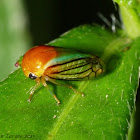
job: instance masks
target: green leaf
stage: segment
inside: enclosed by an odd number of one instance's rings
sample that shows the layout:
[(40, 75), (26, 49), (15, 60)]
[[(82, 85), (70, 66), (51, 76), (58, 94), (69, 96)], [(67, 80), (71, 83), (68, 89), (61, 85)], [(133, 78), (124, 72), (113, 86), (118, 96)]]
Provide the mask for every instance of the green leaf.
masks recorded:
[(128, 38), (120, 37), (98, 26), (93, 26), (85, 25), (74, 29), (66, 33), (54, 41), (50, 43), (52, 45), (75, 49), (81, 52), (93, 54), (101, 57), (105, 61), (106, 71), (103, 75), (96, 79), (85, 81), (59, 81), (72, 86), (86, 95), (82, 98), (81, 95), (75, 93), (71, 90), (64, 87), (57, 86), (47, 82), (52, 91), (57, 95), (61, 102), (60, 106), (57, 106), (56, 102), (46, 89), (41, 85), (34, 95), (31, 103), (26, 102), (29, 97), (29, 91), (35, 84), (35, 82), (24, 76), (21, 68), (10, 74), (7, 79), (0, 83), (0, 128), (2, 137), (10, 136), (14, 138), (17, 137), (23, 138), (27, 136), (33, 138), (42, 140), (47, 139), (63, 140), (72, 139), (76, 140), (95, 139), (125, 139), (127, 136), (131, 114), (134, 107), (135, 98), (137, 90), (138, 84), (139, 60), (140, 53), (139, 50), (140, 40), (138, 39), (132, 42)]

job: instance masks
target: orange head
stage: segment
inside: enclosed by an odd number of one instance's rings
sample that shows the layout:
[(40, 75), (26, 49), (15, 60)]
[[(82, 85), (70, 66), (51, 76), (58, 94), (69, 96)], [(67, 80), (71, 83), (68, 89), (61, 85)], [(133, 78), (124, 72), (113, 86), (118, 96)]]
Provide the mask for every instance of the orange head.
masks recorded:
[(22, 62), (22, 68), (24, 73), (26, 77), (28, 77), (32, 79), (36, 79), (37, 77), (41, 77), (43, 74), (46, 68), (46, 64), (52, 59), (56, 57), (56, 52), (54, 47), (52, 46), (48, 46), (44, 45), (42, 46), (38, 46), (34, 47), (27, 51), (23, 57)]

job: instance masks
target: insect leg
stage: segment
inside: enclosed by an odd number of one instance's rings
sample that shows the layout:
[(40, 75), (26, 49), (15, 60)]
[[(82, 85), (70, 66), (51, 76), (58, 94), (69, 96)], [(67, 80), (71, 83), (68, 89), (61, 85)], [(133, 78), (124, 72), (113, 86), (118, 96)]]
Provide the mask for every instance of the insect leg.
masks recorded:
[(60, 102), (58, 98), (56, 96), (49, 88), (49, 86), (48, 86), (44, 77), (41, 77), (41, 81), (44, 87), (46, 87), (50, 93), (54, 98), (57, 102), (58, 106), (60, 103)]
[(35, 91), (38, 87), (40, 84), (40, 78), (38, 78), (35, 80), (37, 83), (32, 89), (30, 93), (30, 97), (29, 97), (28, 101), (31, 102), (32, 95), (33, 95)]
[(83, 97), (84, 95), (84, 94), (80, 92), (75, 89), (70, 85), (65, 85), (57, 82), (53, 79), (49, 77), (46, 76), (46, 79), (54, 84), (65, 87), (71, 89), (76, 93), (81, 94)]

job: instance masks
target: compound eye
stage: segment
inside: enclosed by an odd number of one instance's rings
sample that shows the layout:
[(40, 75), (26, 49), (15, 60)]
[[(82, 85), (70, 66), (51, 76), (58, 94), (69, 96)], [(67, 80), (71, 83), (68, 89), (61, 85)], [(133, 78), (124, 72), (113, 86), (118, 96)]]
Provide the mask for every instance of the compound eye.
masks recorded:
[(31, 73), (29, 75), (30, 80), (31, 79), (36, 79), (37, 77), (35, 74)]

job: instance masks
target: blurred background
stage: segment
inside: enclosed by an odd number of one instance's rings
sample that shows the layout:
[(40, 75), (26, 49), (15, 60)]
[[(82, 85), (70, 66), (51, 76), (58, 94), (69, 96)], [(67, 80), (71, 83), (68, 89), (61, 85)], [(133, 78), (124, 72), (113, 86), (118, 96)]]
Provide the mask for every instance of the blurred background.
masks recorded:
[(6, 78), (12, 71), (16, 69), (14, 66), (15, 63), (21, 55), (22, 55), (30, 48), (36, 45), (43, 45), (56, 38), (63, 33), (69, 30), (82, 24), (87, 24), (96, 23), (102, 25), (106, 24), (104, 22), (98, 15), (100, 13), (105, 17), (111, 22), (111, 18), (110, 15), (113, 14), (119, 19), (119, 16), (117, 10), (113, 4), (112, 0), (105, 0), (107, 1), (101, 0), (96, 1), (90, 0), (83, 1), (77, 0), (39, 0), (41, 1), (36, 0), (32, 1), (33, 0), (0, 0), (0, 81)]
[[(30, 48), (36, 45), (42, 45), (47, 43), (52, 40), (53, 40), (63, 33), (73, 28), (83, 24), (90, 24), (95, 23), (105, 27), (111, 30), (111, 28), (104, 21), (100, 18), (101, 14), (111, 23), (112, 21), (111, 15), (113, 14), (119, 21), (119, 14), (117, 6), (113, 4), (112, 0), (88, 0), (84, 1), (78, 0), (0, 0), (0, 81), (6, 78), (10, 73), (16, 69), (14, 66), (15, 63), (18, 59), (21, 56)], [(134, 122), (134, 125), (132, 125), (132, 129), (134, 126), (134, 140), (139, 135), (139, 131), (138, 133), (139, 128), (140, 120), (139, 122), (140, 107), (137, 107), (137, 110)], [(137, 102), (137, 106), (140, 106), (140, 98), (137, 96), (139, 102)]]
[(112, 0), (95, 0), (97, 1), (92, 0), (88, 0), (84, 1), (78, 0), (39, 0), (41, 1), (35, 0), (33, 4), (32, 1), (26, 0), (25, 2), (26, 10), (29, 20), (29, 29), (32, 36), (33, 42), (35, 44), (44, 44), (47, 42), (56, 38), (61, 34), (71, 29), (82, 24), (89, 24), (93, 23), (104, 24), (104, 22), (99, 18), (98, 13), (102, 13), (107, 19), (111, 21), (110, 14), (114, 14), (118, 17), (117, 13), (118, 13), (113, 4)]

